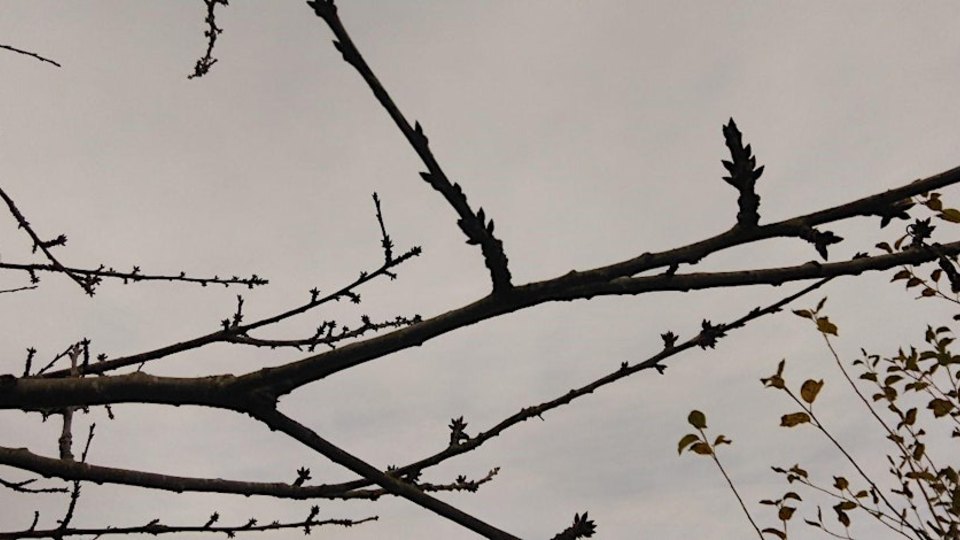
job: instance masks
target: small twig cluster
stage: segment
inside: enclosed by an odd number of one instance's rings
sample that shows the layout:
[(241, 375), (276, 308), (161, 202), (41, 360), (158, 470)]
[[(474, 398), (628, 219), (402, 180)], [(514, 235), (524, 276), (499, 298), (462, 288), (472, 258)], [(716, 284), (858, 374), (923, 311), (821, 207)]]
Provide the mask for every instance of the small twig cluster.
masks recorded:
[(207, 74), (218, 59), (213, 57), (213, 53), (217, 39), (224, 30), (216, 24), (216, 9), (217, 5), (228, 6), (228, 0), (203, 0), (207, 10), (204, 21), (207, 27), (203, 34), (207, 39), (207, 46), (204, 54), (195, 64), (193, 73), (189, 74), (187, 79), (192, 79), (201, 77)]

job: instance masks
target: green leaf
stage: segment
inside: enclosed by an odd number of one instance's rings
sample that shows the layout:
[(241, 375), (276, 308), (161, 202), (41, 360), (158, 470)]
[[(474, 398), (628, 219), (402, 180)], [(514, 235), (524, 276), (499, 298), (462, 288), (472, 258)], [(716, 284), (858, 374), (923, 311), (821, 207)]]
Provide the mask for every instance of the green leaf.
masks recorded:
[(688, 434), (681, 438), (678, 444), (678, 455), (682, 454), (683, 450), (692, 444), (700, 440), (698, 435), (694, 434)]
[(804, 401), (812, 405), (824, 384), (822, 379), (818, 381), (809, 379), (802, 384), (801, 391), (801, 396)]
[(837, 336), (838, 329), (836, 325), (829, 321), (828, 317), (819, 317), (816, 319), (817, 329), (822, 333), (827, 334), (831, 334)]
[(704, 413), (698, 410), (692, 410), (688, 416), (688, 422), (694, 427), (698, 429), (703, 429), (707, 428), (706, 419)]
[(797, 413), (786, 414), (781, 417), (781, 427), (793, 427), (801, 424), (810, 422), (810, 416), (805, 412), (795, 412)]

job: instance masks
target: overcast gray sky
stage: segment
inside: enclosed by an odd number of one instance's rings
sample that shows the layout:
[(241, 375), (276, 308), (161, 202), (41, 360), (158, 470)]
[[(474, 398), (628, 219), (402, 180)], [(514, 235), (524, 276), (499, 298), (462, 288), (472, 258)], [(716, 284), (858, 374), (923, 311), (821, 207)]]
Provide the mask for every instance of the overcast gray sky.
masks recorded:
[[(0, 43), (28, 49), (62, 62), (61, 69), (0, 50), (0, 183), (43, 235), (70, 237), (58, 254), (68, 264), (221, 275), (259, 273), (272, 283), (254, 291), (155, 284), (105, 283), (92, 301), (64, 277), (47, 276), (38, 290), (4, 296), (1, 372), (19, 372), (27, 346), (47, 360), (79, 337), (90, 337), (94, 351), (118, 357), (209, 332), (234, 309), (236, 292), (243, 292), (249, 318), (303, 302), (310, 287), (335, 290), (382, 259), (370, 193), (379, 192), (389, 231), (399, 247), (421, 245), (425, 254), (399, 269), (399, 280), (366, 286), (360, 307), (340, 306), (293, 321), (270, 335), (295, 337), (334, 315), (348, 325), (360, 317), (443, 313), (487, 294), (490, 284), (478, 250), (464, 244), (453, 210), (417, 176), (422, 166), (356, 73), (339, 58), (325, 24), (300, 2), (238, 2), (218, 10), (217, 65), (202, 80), (185, 79), (205, 47), (202, 2), (43, 1), (6, 0), (0, 8)], [(422, 122), (440, 164), (495, 221), (519, 284), (712, 237), (734, 224), (737, 194), (721, 180), (726, 152), (719, 128), (732, 115), (767, 171), (758, 183), (764, 222), (832, 206), (953, 167), (960, 163), (960, 40), (957, 2), (870, 2), (405, 2), (343, 1), (339, 11), (355, 41), (407, 117)], [(822, 406), (829, 420), (880, 476), (886, 467), (874, 432), (865, 432), (819, 337), (806, 322), (787, 314), (755, 322), (708, 351), (674, 357), (665, 377), (644, 372), (525, 425), (425, 475), (437, 482), (502, 466), (500, 476), (478, 492), (442, 498), (523, 538), (549, 538), (585, 509), (597, 520), (600, 538), (745, 538), (752, 532), (710, 461), (675, 454), (690, 408), (705, 410), (712, 430), (735, 440), (721, 455), (762, 525), (774, 525), (772, 512), (754, 503), (787, 490), (768, 465), (808, 464), (825, 482), (845, 468), (811, 430), (783, 433), (775, 426), (790, 404), (758, 383), (786, 356), (792, 378), (827, 377)], [(449, 418), (465, 414), (469, 433), (659, 350), (664, 330), (690, 337), (703, 318), (725, 322), (801, 287), (797, 285), (603, 299), (541, 306), (464, 329), (301, 389), (283, 400), (282, 408), (344, 448), (381, 467), (416, 460), (445, 446)], [(91, 463), (186, 475), (291, 482), (298, 467), (311, 467), (317, 482), (347, 479), (352, 475), (246, 418), (214, 411), (123, 405), (111, 423), (97, 410), (77, 422), (98, 421)], [(200, 524), (216, 509), (226, 522), (303, 518), (311, 503), (171, 493), (93, 485), (83, 488), (76, 525)], [(839, 281), (827, 288), (829, 314), (840, 327), (839, 352), (852, 361), (861, 346), (883, 353), (917, 340), (942, 308), (918, 305), (880, 274)], [(322, 516), (380, 516), (379, 522), (347, 530), (321, 529), (327, 539), (474, 538), (472, 534), (401, 499), (374, 503), (320, 503)], [(147, 371), (166, 375), (237, 374), (298, 359), (296, 351), (264, 351), (218, 346), (156, 363)], [(702, 268), (730, 269), (804, 263), (817, 255), (801, 241), (776, 241), (709, 258)], [(10, 411), (0, 415), (0, 444), (55, 456), (58, 423)], [(35, 508), (48, 526), (63, 514), (64, 499), (0, 494), (0, 529), (28, 527)], [(831, 250), (837, 261), (897, 235), (870, 221), (834, 228), (849, 240)], [(29, 243), (10, 216), (0, 217), (0, 257), (9, 262), (30, 260)], [(22, 285), (23, 275), (0, 275), (2, 289)], [(799, 538), (815, 537), (798, 522), (791, 531)]]

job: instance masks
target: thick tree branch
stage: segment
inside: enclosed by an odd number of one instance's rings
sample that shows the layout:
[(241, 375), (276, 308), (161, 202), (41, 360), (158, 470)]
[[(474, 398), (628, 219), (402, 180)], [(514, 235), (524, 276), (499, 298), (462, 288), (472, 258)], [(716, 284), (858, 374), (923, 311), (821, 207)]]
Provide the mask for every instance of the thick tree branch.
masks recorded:
[[(929, 250), (913, 249), (903, 252), (828, 264), (810, 263), (798, 266), (744, 271), (652, 276), (619, 280), (606, 284), (561, 287), (555, 283), (563, 278), (518, 287), (510, 296), (492, 295), (466, 306), (385, 335), (312, 356), (300, 361), (273, 368), (267, 368), (239, 377), (228, 375), (200, 378), (157, 377), (142, 373), (94, 379), (55, 379), (17, 378), (11, 375), (0, 378), (0, 409), (32, 410), (129, 402), (202, 405), (241, 410), (237, 405), (248, 394), (258, 392), (270, 401), (301, 386), (343, 370), (409, 347), (415, 346), (444, 333), (497, 316), (550, 301), (568, 300), (614, 294), (638, 294), (655, 291), (688, 290), (760, 284), (780, 284), (799, 280), (849, 275), (936, 260), (940, 255)], [(960, 253), (960, 241), (940, 246), (941, 253)]]
[[(303, 385), (343, 370), (412, 346), (417, 346), (441, 334), (491, 318), (546, 302), (589, 298), (600, 295), (638, 294), (656, 291), (685, 291), (711, 288), (763, 284), (777, 285), (799, 280), (859, 274), (865, 271), (886, 269), (906, 264), (917, 264), (938, 259), (937, 254), (924, 250), (911, 250), (893, 254), (858, 258), (843, 262), (824, 264), (813, 262), (797, 266), (732, 272), (720, 272), (679, 275), (664, 274), (602, 282), (591, 280), (569, 279), (569, 275), (517, 287), (507, 296), (492, 295), (460, 308), (426, 320), (422, 323), (332, 351), (327, 351), (287, 365), (265, 369), (240, 377), (239, 384), (252, 387), (268, 388), (279, 396)], [(953, 254), (960, 252), (960, 241), (940, 246), (946, 252)], [(596, 271), (588, 271), (575, 276), (590, 275)]]

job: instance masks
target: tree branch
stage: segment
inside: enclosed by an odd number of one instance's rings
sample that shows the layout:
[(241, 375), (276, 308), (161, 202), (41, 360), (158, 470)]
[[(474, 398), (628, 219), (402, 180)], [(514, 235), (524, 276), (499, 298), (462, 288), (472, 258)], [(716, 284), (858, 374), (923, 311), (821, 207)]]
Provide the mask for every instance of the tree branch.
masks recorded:
[(467, 244), (480, 245), (486, 266), (490, 271), (494, 292), (504, 292), (511, 288), (511, 276), (508, 266), (508, 260), (501, 241), (494, 236), (494, 224), (492, 219), (488, 221), (482, 208), (475, 213), (469, 205), (460, 185), (449, 180), (429, 148), (428, 140), (419, 121), (412, 127), (371, 69), (348, 34), (339, 17), (334, 0), (319, 0), (306, 2), (324, 20), (336, 37), (334, 45), (341, 53), (345, 61), (356, 69), (427, 168), (427, 172), (421, 172), (421, 177), (436, 190), (442, 194), (459, 216), (458, 225), (467, 238)]
[(482, 521), (446, 503), (428, 495), (411, 484), (385, 473), (327, 441), (305, 426), (284, 415), (272, 407), (254, 407), (249, 410), (249, 414), (262, 422), (273, 430), (277, 430), (291, 437), (336, 463), (377, 484), (385, 489), (479, 534), (487, 538), (499, 540), (520, 540), (514, 536)]
[(7, 45), (0, 44), (0, 49), (4, 49), (20, 54), (32, 57), (42, 62), (49, 63), (57, 67), (63, 67), (59, 63), (55, 61), (35, 53)]

